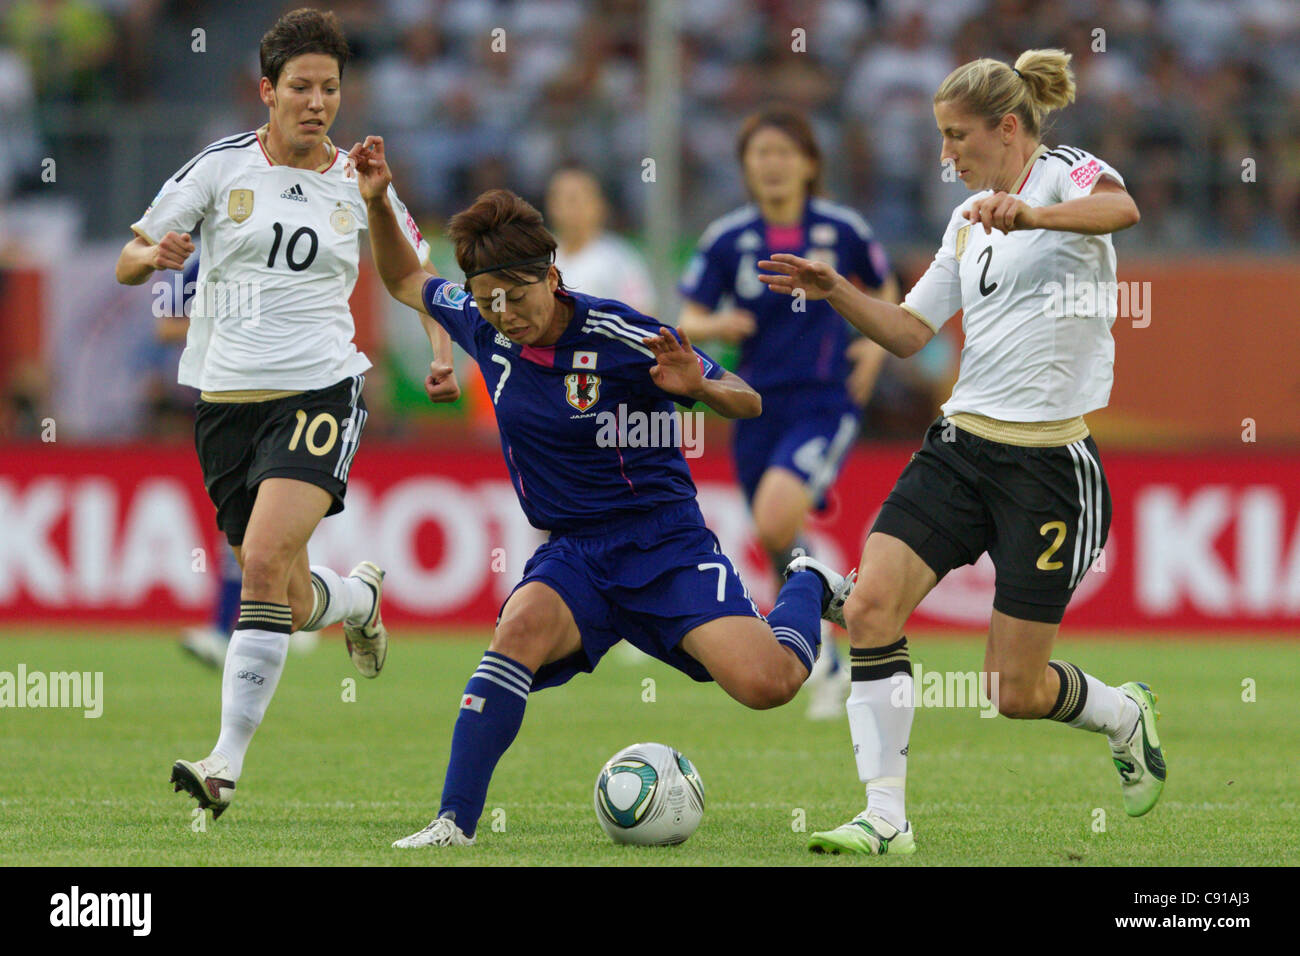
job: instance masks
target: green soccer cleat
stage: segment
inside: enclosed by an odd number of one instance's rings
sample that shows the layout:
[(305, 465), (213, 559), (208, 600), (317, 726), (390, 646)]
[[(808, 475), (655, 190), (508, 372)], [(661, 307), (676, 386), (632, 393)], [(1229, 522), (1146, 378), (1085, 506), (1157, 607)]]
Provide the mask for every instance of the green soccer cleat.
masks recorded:
[(847, 823), (829, 831), (812, 833), (807, 846), (812, 853), (857, 853), (865, 855), (907, 855), (915, 852), (914, 831), (909, 822), (904, 830), (899, 830), (890, 824), (874, 811), (865, 811)]
[(1156, 721), (1159, 716), (1154, 707), (1157, 697), (1145, 683), (1128, 682), (1118, 688), (1138, 706), (1139, 717), (1130, 733), (1120, 742), (1111, 744), (1113, 760), (1123, 782), (1123, 803), (1128, 816), (1138, 817), (1150, 811), (1159, 799), (1166, 779), (1166, 766), (1156, 730)]

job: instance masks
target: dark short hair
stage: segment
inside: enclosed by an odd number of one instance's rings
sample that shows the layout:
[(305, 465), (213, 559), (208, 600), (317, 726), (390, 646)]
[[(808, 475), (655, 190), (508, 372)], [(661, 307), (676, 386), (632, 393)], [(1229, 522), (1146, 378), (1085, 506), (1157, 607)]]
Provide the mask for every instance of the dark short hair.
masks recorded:
[(809, 196), (821, 193), (822, 155), (811, 125), (802, 113), (792, 108), (774, 105), (751, 114), (743, 122), (737, 140), (737, 158), (743, 167), (745, 151), (752, 137), (763, 128), (775, 128), (793, 140), (801, 151), (816, 164), (816, 172), (806, 185)]
[(546, 275), (558, 243), (544, 225), (541, 212), (509, 189), (491, 189), (479, 195), (473, 205), (453, 216), (448, 224), (448, 236), (452, 240), (458, 265), (464, 274), (476, 273), (496, 265), (545, 258), (546, 262), (492, 271), (518, 283), (537, 281)]
[(335, 13), (307, 8), (301, 8), (285, 14), (262, 37), (260, 48), (261, 74), (276, 85), (285, 65), (293, 58), (303, 54), (318, 53), (334, 57), (338, 65), (340, 80), (350, 52), (346, 38)]

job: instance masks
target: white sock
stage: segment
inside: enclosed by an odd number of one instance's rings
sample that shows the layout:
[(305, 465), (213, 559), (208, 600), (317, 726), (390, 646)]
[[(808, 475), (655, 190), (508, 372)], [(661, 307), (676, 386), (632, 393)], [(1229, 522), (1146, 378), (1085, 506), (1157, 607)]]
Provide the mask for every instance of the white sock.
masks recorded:
[(864, 673), (876, 679), (855, 679), (846, 705), (859, 777), (866, 786), (867, 809), (878, 813), (891, 824), (900, 829), (906, 826), (905, 801), (904, 796), (908, 744), (914, 711), (913, 700), (914, 687), (911, 673), (897, 671), (885, 677), (874, 676), (882, 669), (897, 668), (900, 657), (906, 658), (906, 643), (905, 638), (887, 648), (851, 649), (853, 676), (862, 677)]
[(373, 609), (374, 591), (366, 582), (351, 576), (342, 576), (326, 566), (310, 566), (314, 596), (314, 613), (303, 629), (318, 630), (330, 625), (344, 621), (350, 624), (360, 624), (369, 617)]
[[(290, 640), (289, 624), (285, 622), (283, 632), (244, 627), (234, 630), (226, 656), (223, 676), (221, 734), (212, 752), (228, 760), (231, 778), (238, 780), (251, 739), (262, 720), (280, 679)], [(240, 623), (245, 625), (247, 610), (242, 610)], [(289, 614), (289, 607), (284, 604), (284, 616)]]
[(1114, 741), (1128, 735), (1140, 715), (1139, 708), (1130, 698), (1118, 689), (1107, 685), (1098, 679), (1085, 673), (1084, 678), (1088, 687), (1083, 710), (1068, 726), (1106, 734)]

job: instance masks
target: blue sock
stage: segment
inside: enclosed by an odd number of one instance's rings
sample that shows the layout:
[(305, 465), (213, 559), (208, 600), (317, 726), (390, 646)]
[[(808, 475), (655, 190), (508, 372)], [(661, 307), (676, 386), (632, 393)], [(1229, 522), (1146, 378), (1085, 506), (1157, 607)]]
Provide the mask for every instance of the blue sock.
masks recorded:
[(230, 638), (240, 611), (242, 583), (242, 572), (236, 559), (231, 551), (225, 550), (223, 554), (221, 564), (221, 580), (219, 586), (218, 598), (214, 611), (212, 626), (219, 632)]
[(439, 815), (454, 814), (455, 822), (467, 836), (473, 836), (484, 806), (490, 778), (498, 761), (514, 740), (521, 725), (534, 674), (508, 657), (488, 650), (470, 679), (461, 698), (461, 708), (453, 732), (450, 759), (442, 794)]
[(777, 603), (767, 618), (778, 641), (791, 649), (810, 672), (821, 641), (821, 611), (823, 590), (822, 579), (812, 571), (800, 571), (791, 575), (780, 590)]

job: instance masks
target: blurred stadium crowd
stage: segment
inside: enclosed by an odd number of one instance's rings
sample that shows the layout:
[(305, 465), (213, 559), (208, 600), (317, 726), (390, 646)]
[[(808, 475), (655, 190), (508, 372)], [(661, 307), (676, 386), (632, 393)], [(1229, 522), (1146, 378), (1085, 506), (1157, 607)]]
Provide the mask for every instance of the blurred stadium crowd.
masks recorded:
[[(1293, 252), (1300, 239), (1300, 4), (1290, 0), (940, 0), (690, 0), (681, 4), (682, 257), (708, 222), (745, 201), (734, 142), (742, 117), (765, 102), (789, 102), (813, 117), (826, 161), (827, 192), (861, 211), (901, 264), (906, 290), (916, 264), (906, 252), (929, 258), (964, 187), (941, 179), (932, 94), (953, 66), (985, 54), (1011, 61), (1025, 48), (1060, 45), (1073, 54), (1080, 95), (1046, 139), (1085, 146), (1122, 170), (1142, 212), (1142, 226), (1116, 237), (1118, 250)], [(324, 4), (340, 15), (354, 50), (333, 139), (345, 147), (369, 131), (386, 135), (404, 200), (429, 233), (482, 189), (506, 184), (541, 206), (550, 172), (575, 156), (595, 171), (609, 197), (610, 227), (629, 235), (642, 231), (649, 196), (641, 175), (647, 154), (645, 4), (642, 0), (342, 0)], [(0, 120), (7, 146), (0, 154), (0, 296), (5, 296), (5, 266), (41, 264), (87, 241), (120, 243), (162, 180), (208, 142), (266, 121), (257, 93), (257, 40), (280, 12), (304, 4), (230, 4), (216, 0), (0, 0)], [(10, 369), (6, 389), (22, 391), (22, 370)], [(44, 175), (48, 157), (60, 163), (57, 184)], [(949, 354), (931, 374), (937, 382), (951, 371)], [(660, 302), (661, 314), (674, 317), (676, 304)]]
[[(1143, 211), (1143, 228), (1119, 240), (1173, 248), (1210, 245), (1281, 249), (1300, 241), (1300, 5), (1290, 0), (1095, 0), (1067, 3), (1028, 0), (822, 0), (693, 0), (683, 4), (684, 223), (692, 232), (745, 198), (735, 167), (734, 139), (740, 118), (757, 104), (778, 98), (804, 108), (817, 119), (833, 195), (864, 210), (884, 240), (933, 243), (951, 210), (950, 192), (936, 188), (937, 144), (931, 110), (932, 92), (952, 67), (982, 54), (1009, 59), (1028, 47), (1059, 44), (1073, 53), (1081, 96), (1052, 133), (1057, 141), (1083, 144), (1124, 171)], [(539, 196), (550, 169), (569, 156), (584, 156), (612, 190), (618, 228), (637, 231), (646, 194), (639, 175), (646, 154), (644, 12), (642, 0), (343, 0), (334, 4), (354, 45), (340, 124), (347, 132), (383, 131), (407, 166), (407, 200), (422, 217), (444, 218), (484, 187), (507, 181), (525, 195)], [(191, 107), (196, 118), (192, 148), (265, 119), (256, 95), (256, 41), (277, 10), (269, 5), (187, 0), (11, 0), (0, 23), (0, 110), (8, 147), (0, 157), (0, 196), (41, 189), (39, 157), (56, 154), (41, 120), (58, 108), (164, 103)], [(203, 26), (208, 51), (241, 50), (225, 87), (194, 66), (190, 31)], [(1260, 190), (1235, 190), (1245, 157), (1257, 160)], [(492, 51), (493, 29), (503, 27), (508, 56)]]

